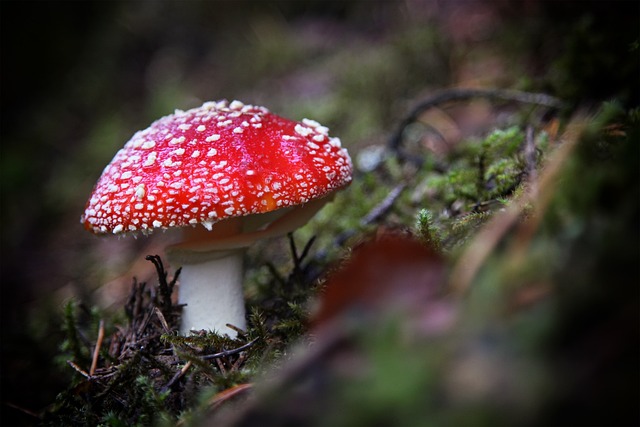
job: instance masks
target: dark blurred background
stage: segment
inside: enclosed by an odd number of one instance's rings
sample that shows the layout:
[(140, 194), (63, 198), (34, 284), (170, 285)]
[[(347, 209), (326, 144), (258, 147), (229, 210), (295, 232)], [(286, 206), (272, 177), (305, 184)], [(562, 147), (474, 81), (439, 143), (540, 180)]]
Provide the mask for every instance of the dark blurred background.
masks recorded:
[(382, 144), (412, 103), (434, 90), (453, 86), (513, 88), (548, 92), (578, 106), (615, 97), (628, 106), (638, 104), (638, 7), (636, 2), (448, 1), (316, 1), (132, 1), (1, 1), (1, 160), (1, 328), (3, 420), (21, 420), (13, 406), (36, 412), (51, 402), (67, 380), (52, 363), (61, 336), (58, 317), (63, 302), (72, 297), (105, 307), (118, 302), (134, 274), (144, 278), (148, 271), (135, 263), (161, 236), (150, 239), (98, 239), (82, 229), (78, 221), (91, 187), (113, 155), (132, 134), (160, 116), (222, 98), (264, 105), (277, 113), (296, 119), (311, 117), (330, 127), (354, 155), (362, 146)]

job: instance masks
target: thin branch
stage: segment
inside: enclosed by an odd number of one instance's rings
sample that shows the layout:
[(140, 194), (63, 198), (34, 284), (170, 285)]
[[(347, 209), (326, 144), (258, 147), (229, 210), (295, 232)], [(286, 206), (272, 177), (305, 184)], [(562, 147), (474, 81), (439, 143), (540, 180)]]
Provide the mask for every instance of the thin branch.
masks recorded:
[(70, 360), (67, 360), (67, 364), (70, 366), (75, 370), (86, 378), (90, 380), (91, 376), (79, 366), (77, 364)]
[[(148, 325), (154, 313), (154, 311), (153, 310), (149, 310), (145, 315), (142, 321), (134, 332), (136, 338), (142, 336), (144, 331)], [(133, 332), (133, 327), (132, 330)]]
[(159, 292), (162, 299), (160, 303), (162, 309), (165, 313), (169, 313), (172, 307), (171, 300), (171, 296), (174, 285), (180, 272), (180, 268), (177, 272), (175, 276), (169, 284), (167, 281), (167, 273), (165, 269), (160, 256), (156, 255), (149, 255), (144, 258), (153, 263), (156, 268), (159, 281)]
[(4, 401), (3, 404), (9, 407), (19, 411), (25, 414), (35, 418), (39, 420), (42, 420), (42, 416), (35, 412), (31, 410), (22, 407), (18, 405), (11, 402)]
[(361, 225), (368, 225), (377, 221), (381, 218), (390, 210), (394, 203), (406, 186), (405, 184), (399, 184), (390, 191), (388, 195), (365, 216), (361, 221)]
[(288, 233), (288, 237), (291, 251), (294, 263), (293, 277), (302, 278), (303, 271), (302, 262), (306, 258), (311, 247), (316, 238), (315, 236), (311, 237), (304, 247), (301, 255), (298, 255), (297, 248), (293, 237), (293, 233)]
[(136, 278), (134, 277), (131, 291), (125, 304), (125, 312), (129, 320), (132, 322), (138, 317), (141, 309), (142, 297), (146, 284), (145, 282), (138, 283)]
[(219, 359), (217, 358), (225, 357), (239, 353), (247, 349), (257, 342), (260, 338), (255, 338), (255, 339), (242, 346), (235, 349), (223, 351), (218, 353), (202, 356), (201, 359), (204, 360)]
[(316, 240), (316, 236), (315, 235), (311, 237), (303, 249), (302, 253), (300, 256), (299, 260), (301, 261), (305, 259), (308, 255), (309, 251), (311, 247), (315, 241)]
[(240, 328), (235, 325), (228, 323), (227, 323), (224, 325), (236, 332), (237, 332), (239, 338), (245, 337), (246, 335), (246, 331)]
[(298, 258), (299, 260), (296, 247), (295, 242), (293, 238), (293, 233), (288, 233), (287, 235), (289, 242), (290, 249), (295, 262), (296, 262), (297, 265)]
[(98, 337), (97, 338), (95, 349), (94, 349), (92, 362), (89, 373), (90, 376), (93, 377), (96, 369), (99, 356), (99, 352), (101, 348), (104, 337), (104, 321), (102, 318), (99, 323)]
[(216, 408), (226, 401), (238, 395), (243, 393), (248, 390), (249, 390), (254, 386), (250, 383), (245, 383), (243, 384), (239, 384), (237, 385), (222, 391), (213, 396), (209, 402), (212, 409)]
[(154, 311), (160, 322), (163, 328), (163, 329), (167, 334), (171, 333), (171, 330), (162, 312), (158, 307), (154, 307)]
[(283, 287), (287, 285), (285, 280), (280, 274), (277, 270), (275, 266), (270, 262), (266, 262), (265, 264), (275, 280)]
[(389, 148), (399, 155), (403, 155), (401, 148), (404, 132), (407, 127), (418, 119), (422, 113), (438, 105), (449, 102), (456, 101), (464, 101), (479, 98), (484, 98), (493, 101), (508, 101), (526, 104), (532, 104), (541, 106), (556, 110), (562, 107), (562, 102), (558, 99), (549, 95), (540, 93), (532, 93), (513, 90), (489, 89), (449, 89), (438, 92), (424, 100), (414, 107), (400, 123), (396, 131), (392, 134), (388, 143)]
[(170, 380), (167, 384), (162, 387), (161, 392), (161, 393), (165, 392), (177, 382), (181, 377), (185, 375), (188, 370), (192, 365), (192, 361), (188, 361)]
[[(370, 210), (366, 216), (361, 219), (360, 225), (365, 226), (380, 220), (391, 208), (406, 186), (406, 184), (399, 184), (390, 191), (384, 199)], [(335, 242), (336, 246), (341, 246), (350, 238), (356, 234), (356, 230), (351, 229), (349, 230), (345, 230), (336, 237)]]

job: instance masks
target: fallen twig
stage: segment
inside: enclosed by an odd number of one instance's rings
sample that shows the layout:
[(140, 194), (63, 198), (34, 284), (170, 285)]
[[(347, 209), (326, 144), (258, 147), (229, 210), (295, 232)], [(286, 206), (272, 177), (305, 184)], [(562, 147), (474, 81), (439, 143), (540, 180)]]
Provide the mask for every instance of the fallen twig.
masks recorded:
[(154, 307), (154, 311), (160, 322), (166, 334), (171, 333), (171, 330), (162, 312), (158, 307)]
[(478, 98), (483, 98), (495, 101), (508, 101), (529, 104), (539, 105), (554, 110), (561, 108), (563, 104), (559, 99), (546, 94), (525, 92), (513, 90), (491, 89), (459, 89), (448, 89), (436, 93), (424, 100), (414, 107), (400, 123), (397, 129), (391, 136), (388, 143), (389, 148), (394, 152), (402, 159), (405, 155), (401, 151), (404, 131), (411, 124), (418, 120), (421, 114), (433, 107), (445, 103), (455, 101), (463, 101)]
[(213, 396), (210, 401), (211, 408), (214, 409), (216, 408), (226, 401), (240, 394), (253, 388), (253, 384), (249, 383), (242, 384), (237, 385), (222, 391)]
[(255, 338), (255, 339), (242, 346), (235, 349), (230, 350), (226, 350), (218, 353), (202, 356), (201, 359), (206, 360), (216, 359), (236, 354), (241, 352), (247, 349), (252, 346), (256, 342), (257, 342), (259, 338)]
[(90, 376), (93, 377), (96, 369), (99, 356), (99, 352), (101, 348), (104, 337), (104, 319), (100, 319), (99, 326), (98, 335), (95, 348), (93, 353), (93, 357), (89, 373)]
[(79, 373), (85, 377), (85, 378), (90, 379), (91, 377), (90, 375), (79, 366), (77, 364), (70, 360), (67, 360), (67, 364), (69, 365)]
[(373, 223), (377, 221), (382, 217), (390, 210), (393, 205), (395, 201), (400, 195), (406, 186), (405, 184), (399, 184), (390, 191), (388, 195), (367, 214), (361, 221), (361, 225), (368, 225)]
[(11, 402), (4, 401), (3, 404), (20, 412), (35, 418), (39, 420), (42, 420), (42, 416), (39, 414), (33, 411), (20, 406)]
[(162, 300), (159, 304), (165, 313), (169, 313), (172, 307), (171, 297), (173, 289), (181, 271), (179, 267), (170, 283), (167, 280), (167, 272), (164, 268), (161, 257), (158, 255), (149, 255), (144, 258), (153, 263), (156, 268), (159, 281), (159, 286), (158, 290)]
[(192, 361), (188, 361), (170, 380), (167, 384), (162, 387), (161, 392), (166, 392), (169, 388), (173, 386), (178, 379), (185, 375), (188, 370), (192, 365)]
[(298, 253), (293, 236), (293, 233), (288, 233), (289, 242), (294, 264), (293, 275), (294, 277), (301, 278), (304, 270), (302, 266), (303, 261), (307, 256), (312, 245), (316, 238), (315, 236), (311, 237), (304, 247), (301, 255), (298, 255)]

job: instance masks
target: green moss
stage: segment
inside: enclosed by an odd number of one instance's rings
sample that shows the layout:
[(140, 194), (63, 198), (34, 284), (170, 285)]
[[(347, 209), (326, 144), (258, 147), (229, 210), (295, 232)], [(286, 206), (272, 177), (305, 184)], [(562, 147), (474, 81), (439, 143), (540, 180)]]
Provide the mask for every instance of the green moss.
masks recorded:
[(437, 250), (441, 250), (442, 244), (441, 232), (434, 223), (432, 212), (426, 209), (421, 209), (418, 213), (416, 220), (415, 233), (419, 239), (423, 241), (424, 243)]

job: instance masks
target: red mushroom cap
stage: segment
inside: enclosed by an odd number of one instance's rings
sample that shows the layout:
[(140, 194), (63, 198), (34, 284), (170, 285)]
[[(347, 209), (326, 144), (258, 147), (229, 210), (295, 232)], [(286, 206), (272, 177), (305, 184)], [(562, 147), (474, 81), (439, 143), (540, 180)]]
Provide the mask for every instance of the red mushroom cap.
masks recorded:
[(210, 229), (213, 223), (226, 218), (267, 212), (284, 207), (302, 204), (347, 185), (351, 181), (352, 165), (346, 149), (342, 148), (338, 138), (329, 137), (327, 128), (310, 119), (296, 122), (278, 116), (261, 107), (246, 105), (238, 101), (205, 102), (201, 107), (185, 111), (178, 111), (156, 121), (148, 128), (135, 134), (115, 156), (99, 178), (81, 220), (85, 228), (96, 233), (116, 233), (201, 224)]

